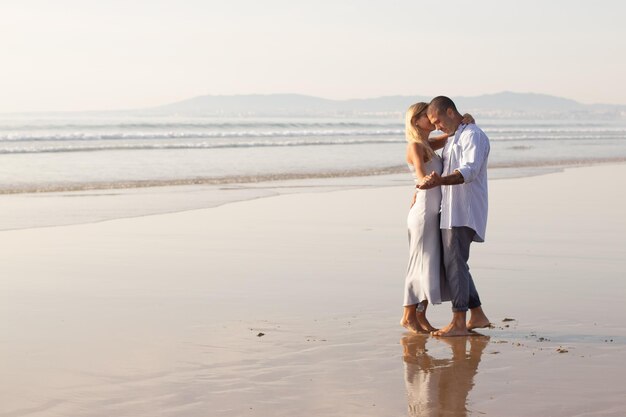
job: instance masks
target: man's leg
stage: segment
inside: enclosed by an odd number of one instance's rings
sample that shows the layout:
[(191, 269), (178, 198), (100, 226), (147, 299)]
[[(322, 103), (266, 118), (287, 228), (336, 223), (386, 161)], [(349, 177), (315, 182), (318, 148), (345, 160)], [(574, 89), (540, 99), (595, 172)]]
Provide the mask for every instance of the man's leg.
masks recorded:
[(487, 328), (492, 326), (489, 320), (486, 316), (482, 309), (480, 299), (477, 291), (474, 284), (473, 279), (470, 273), (470, 286), (468, 307), (469, 307), (471, 314), (469, 321), (467, 322), (467, 326), (468, 330), (472, 330), (478, 328)]
[(481, 304), (480, 298), (477, 291), (471, 273), (469, 272), (469, 268), (468, 266), (469, 286), (469, 290), (468, 295), (469, 293), (468, 302), (468, 308), (471, 310), (480, 307), (482, 303)]
[(465, 227), (454, 227), (451, 229), (442, 229), (441, 232), (443, 248), (443, 257), (446, 274), (450, 287), (452, 302), (452, 310), (461, 312), (466, 311), (470, 308), (470, 296), (473, 303), (472, 307), (476, 307), (480, 306), (480, 300), (471, 276), (467, 262), (469, 258), (470, 248), (475, 232), (471, 228)]
[(441, 229), (443, 249), (443, 256), (446, 275), (449, 285), (451, 294), (453, 315), (452, 321), (448, 326), (433, 334), (439, 336), (462, 336), (472, 334), (467, 330), (466, 319), (466, 313), (470, 306), (470, 298), (474, 309), (480, 307), (480, 300), (477, 292), (470, 275), (467, 262), (469, 258), (469, 249), (475, 233), (471, 228), (463, 227), (454, 227), (451, 229)]

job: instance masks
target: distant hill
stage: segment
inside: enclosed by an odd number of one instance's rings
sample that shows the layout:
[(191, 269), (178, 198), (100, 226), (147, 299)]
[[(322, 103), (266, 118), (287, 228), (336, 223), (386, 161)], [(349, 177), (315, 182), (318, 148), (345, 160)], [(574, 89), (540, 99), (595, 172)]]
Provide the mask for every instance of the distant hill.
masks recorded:
[[(366, 99), (334, 100), (298, 94), (272, 94), (270, 95), (210, 95), (200, 96), (174, 103), (143, 110), (140, 113), (197, 116), (205, 115), (238, 116), (308, 116), (401, 115), (410, 104), (420, 101), (428, 101), (433, 97), (423, 96), (388, 96)], [(461, 112), (470, 112), (490, 117), (577, 118), (584, 116), (607, 119), (626, 118), (626, 105), (583, 104), (569, 99), (542, 94), (528, 93), (500, 92), (500, 93), (468, 97), (451, 97)]]

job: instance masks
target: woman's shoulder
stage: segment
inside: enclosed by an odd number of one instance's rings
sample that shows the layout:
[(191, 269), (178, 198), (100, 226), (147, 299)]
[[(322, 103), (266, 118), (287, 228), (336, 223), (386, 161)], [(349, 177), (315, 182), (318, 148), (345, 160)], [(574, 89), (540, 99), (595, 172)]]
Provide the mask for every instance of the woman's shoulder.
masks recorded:
[(426, 164), (430, 163), (434, 157), (438, 155), (433, 151), (428, 149), (423, 145), (417, 143), (414, 152), (409, 152), (408, 155), (407, 161), (414, 164), (420, 162)]
[(408, 145), (408, 149), (416, 154), (422, 157), (425, 153), (425, 146), (422, 144), (414, 142), (409, 142)]

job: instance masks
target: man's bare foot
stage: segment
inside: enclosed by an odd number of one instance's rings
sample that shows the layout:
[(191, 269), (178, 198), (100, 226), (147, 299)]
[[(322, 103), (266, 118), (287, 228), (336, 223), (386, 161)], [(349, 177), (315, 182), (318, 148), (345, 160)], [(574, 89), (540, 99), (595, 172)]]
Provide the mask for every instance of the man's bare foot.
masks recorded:
[(453, 327), (454, 323), (452, 322), (450, 323), (443, 328), (439, 330), (446, 332), (451, 328)]
[(410, 332), (414, 334), (420, 334), (427, 333), (427, 332), (423, 330), (420, 324), (415, 321), (409, 320), (404, 320), (404, 319), (400, 321), (401, 326), (402, 326)]
[(419, 311), (416, 315), (417, 322), (418, 324), (424, 332), (431, 333), (429, 332), (437, 331), (438, 329), (432, 326), (427, 319), (425, 314), (423, 313), (419, 313)]
[(451, 324), (442, 329), (438, 331), (435, 331), (431, 333), (433, 336), (442, 337), (470, 336), (476, 334), (468, 330), (466, 326), (461, 326), (454, 324), (456, 323), (451, 323)]
[(466, 311), (454, 311), (451, 323), (443, 329), (430, 333), (434, 336), (441, 337), (468, 336), (474, 334), (466, 328)]
[(445, 332), (449, 331), (449, 330), (453, 325), (453, 323), (451, 323), (442, 328), (437, 330), (437, 329), (434, 330), (430, 332), (432, 334), (430, 335), (435, 335), (435, 333), (441, 332)]
[(484, 313), (481, 307), (478, 307), (471, 310), (471, 316), (467, 324), (467, 330), (471, 330), (479, 328), (489, 328), (493, 327), (489, 320)]
[(467, 324), (467, 329), (470, 330), (482, 328), (492, 328), (493, 324), (489, 322), (489, 320), (478, 322), (473, 322), (471, 319)]

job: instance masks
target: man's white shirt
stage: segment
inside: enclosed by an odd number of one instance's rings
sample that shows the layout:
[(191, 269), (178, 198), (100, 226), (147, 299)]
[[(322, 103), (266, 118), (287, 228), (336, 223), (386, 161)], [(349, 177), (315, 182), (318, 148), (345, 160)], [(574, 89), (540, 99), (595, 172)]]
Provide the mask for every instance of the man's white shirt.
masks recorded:
[(483, 242), (485, 238), (488, 208), (487, 162), (490, 149), (489, 139), (481, 129), (474, 124), (462, 125), (457, 130), (454, 136), (449, 138), (443, 150), (443, 175), (450, 175), (457, 169), (465, 179), (463, 184), (442, 186), (441, 221), (440, 225), (441, 229), (450, 229), (454, 227), (469, 227), (476, 232), (475, 241)]

